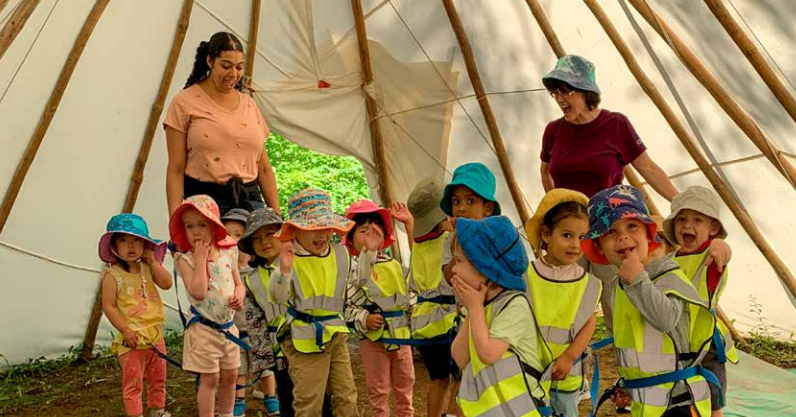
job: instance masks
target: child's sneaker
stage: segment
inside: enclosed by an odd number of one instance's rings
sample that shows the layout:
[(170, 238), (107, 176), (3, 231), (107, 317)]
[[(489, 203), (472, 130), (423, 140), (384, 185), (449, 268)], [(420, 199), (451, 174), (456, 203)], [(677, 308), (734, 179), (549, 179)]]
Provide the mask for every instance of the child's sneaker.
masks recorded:
[(275, 396), (271, 395), (267, 396), (263, 399), (263, 404), (266, 410), (266, 415), (269, 417), (276, 417), (281, 416), (280, 409), (279, 399)]
[(152, 417), (172, 417), (172, 416), (169, 412), (162, 409), (158, 410), (151, 410), (149, 416)]
[(245, 417), (246, 411), (246, 405), (245, 398), (236, 398), (235, 401), (233, 411), (233, 416), (236, 417)]
[(255, 387), (252, 392), (251, 396), (256, 399), (263, 400), (265, 397), (264, 393)]

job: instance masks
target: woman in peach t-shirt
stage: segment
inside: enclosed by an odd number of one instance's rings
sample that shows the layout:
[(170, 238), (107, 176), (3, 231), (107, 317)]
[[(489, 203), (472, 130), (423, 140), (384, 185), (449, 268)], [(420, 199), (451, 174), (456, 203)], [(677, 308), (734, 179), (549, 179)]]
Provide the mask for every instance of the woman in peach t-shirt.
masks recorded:
[(208, 194), (219, 204), (221, 215), (233, 208), (252, 210), (264, 207), (263, 198), (268, 206), (279, 212), (279, 207), (275, 176), (264, 145), (270, 131), (254, 100), (243, 92), (242, 78), (244, 61), (243, 47), (239, 39), (231, 33), (219, 32), (198, 46), (193, 69), (183, 90), (173, 98), (164, 122), (168, 149), (167, 183), (166, 187), (168, 208), (170, 213), (188, 196), (200, 194)]

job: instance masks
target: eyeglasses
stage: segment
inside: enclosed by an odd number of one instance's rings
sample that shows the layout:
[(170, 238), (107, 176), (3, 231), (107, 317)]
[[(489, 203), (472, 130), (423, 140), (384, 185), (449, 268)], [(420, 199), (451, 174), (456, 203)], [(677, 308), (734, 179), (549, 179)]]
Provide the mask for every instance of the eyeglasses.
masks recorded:
[(561, 87), (561, 88), (553, 90), (548, 90), (549, 95), (554, 98), (563, 97), (568, 97), (572, 96), (573, 93), (574, 95), (574, 91), (570, 90), (565, 87)]

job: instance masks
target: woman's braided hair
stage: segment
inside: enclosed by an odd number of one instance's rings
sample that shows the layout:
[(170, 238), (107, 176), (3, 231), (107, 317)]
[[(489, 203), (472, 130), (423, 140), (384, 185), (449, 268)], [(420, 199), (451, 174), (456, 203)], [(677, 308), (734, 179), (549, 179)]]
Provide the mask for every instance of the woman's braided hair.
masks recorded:
[[(192, 71), (187, 80), (184, 89), (198, 83), (207, 78), (211, 69), (207, 62), (207, 57), (214, 59), (218, 58), (223, 51), (235, 51), (244, 52), (242, 43), (234, 34), (227, 32), (218, 32), (213, 35), (209, 41), (202, 41), (197, 48), (195, 59)], [(240, 91), (244, 91), (243, 76), (236, 85), (236, 89)]]

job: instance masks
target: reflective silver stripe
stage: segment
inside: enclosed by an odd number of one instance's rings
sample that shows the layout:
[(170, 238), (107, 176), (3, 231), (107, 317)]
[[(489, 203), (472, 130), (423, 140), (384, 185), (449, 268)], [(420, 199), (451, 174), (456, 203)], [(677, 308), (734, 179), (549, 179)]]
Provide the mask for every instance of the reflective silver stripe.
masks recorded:
[(731, 350), (735, 347), (735, 343), (730, 331), (728, 330), (727, 332), (722, 335), (725, 345), (725, 352), (729, 352)]
[(449, 306), (443, 306), (439, 305), (434, 308), (431, 314), (417, 314), (417, 305), (411, 318), (412, 328), (414, 330), (422, 329), (432, 323), (435, 323), (444, 320), (445, 316), (456, 313), (456, 307), (451, 305)]
[(489, 387), (497, 385), (501, 381), (523, 373), (517, 355), (511, 355), (483, 368), (475, 375), (473, 375), (472, 368), (469, 363), (463, 375), (459, 393), (459, 397), (467, 401), (476, 402), (480, 397)]
[(618, 357), (617, 361), (619, 368), (634, 368), (646, 373), (653, 373), (673, 371), (677, 369), (677, 364), (676, 355), (672, 354), (652, 353), (639, 353), (633, 348), (617, 348)]
[(573, 329), (564, 329), (553, 326), (540, 326), (539, 328), (545, 341), (556, 344), (561, 345), (570, 344), (574, 339)]
[(306, 312), (310, 310), (319, 309), (330, 311), (342, 311), (344, 304), (343, 300), (340, 298), (333, 298), (325, 296), (316, 296), (306, 299), (296, 300), (294, 307), (296, 310)]
[(674, 273), (668, 273), (654, 280), (654, 285), (663, 292), (671, 291), (675, 291), (687, 301), (704, 306), (707, 306), (693, 286), (688, 284), (682, 280)]
[(382, 291), (372, 279), (368, 279), (365, 286), (368, 289), (366, 293), (368, 300), (375, 304), (383, 311), (387, 311), (396, 310), (397, 305), (403, 307), (408, 305), (408, 298), (403, 294), (397, 293), (391, 296), (384, 296)]
[(478, 417), (507, 417), (523, 416), (537, 409), (532, 399), (530, 393), (526, 395), (519, 395), (508, 401), (504, 402), (497, 406), (483, 413), (478, 415)]
[(662, 388), (658, 386), (651, 387), (640, 389), (632, 389), (628, 390), (633, 401), (645, 405), (657, 407), (668, 407), (670, 400), (670, 395), (671, 389)]
[[(295, 324), (291, 326), (291, 335), (294, 339), (299, 340), (310, 340), (315, 341), (316, 333), (314, 324), (301, 325), (301, 326)], [(346, 326), (343, 320), (338, 318), (327, 320), (321, 323), (324, 327), (331, 326), (339, 326), (344, 327)]]
[[(333, 243), (330, 248), (335, 257), (337, 270), (334, 297), (329, 297), (324, 295), (305, 298), (298, 279), (294, 280), (294, 288), (296, 295), (293, 300), (293, 306), (297, 311), (306, 313), (310, 310), (324, 310), (343, 313), (346, 285), (349, 270), (348, 257), (348, 251), (341, 246)], [(315, 326), (311, 324), (305, 328), (312, 331), (303, 330), (301, 326), (291, 325), (291, 335), (296, 339), (306, 339), (315, 340)], [(346, 327), (345, 322), (341, 319), (333, 319), (321, 322), (322, 327), (331, 326), (339, 326)], [(291, 324), (294, 320), (292, 315), (286, 314), (287, 322)]]
[(580, 331), (589, 319), (593, 316), (601, 295), (601, 287), (599, 279), (590, 275), (587, 277), (588, 281), (587, 286), (582, 297), (579, 309), (575, 318), (573, 325), (575, 335)]
[(687, 385), (688, 385), (690, 389), (695, 402), (702, 401), (710, 398), (710, 392), (709, 383), (703, 379), (692, 381), (687, 381)]
[(280, 305), (269, 302), (268, 293), (267, 289), (264, 286), (261, 277), (259, 267), (249, 274), (246, 280), (250, 291), (255, 295), (255, 301), (265, 314), (266, 322), (271, 323), (276, 317), (284, 316), (286, 312), (286, 308), (284, 305)]

